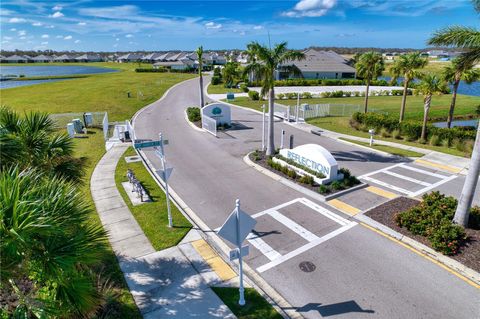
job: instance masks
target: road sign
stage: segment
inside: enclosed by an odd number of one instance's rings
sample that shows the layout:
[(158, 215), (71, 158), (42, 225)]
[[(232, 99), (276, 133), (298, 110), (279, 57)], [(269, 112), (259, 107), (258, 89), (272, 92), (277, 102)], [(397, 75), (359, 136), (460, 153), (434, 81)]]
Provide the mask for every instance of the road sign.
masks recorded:
[(173, 167), (170, 167), (165, 170), (161, 169), (157, 170), (157, 172), (156, 172), (164, 181), (167, 180), (168, 180), (172, 173), (173, 169)]
[[(237, 207), (230, 215), (222, 226), (218, 232), (218, 235), (235, 245), (239, 245), (243, 242), (254, 227), (257, 222), (251, 217), (239, 208), (238, 207), (238, 219), (237, 217)], [(238, 228), (237, 225), (237, 220), (239, 219), (240, 223)], [(237, 229), (239, 230), (239, 236), (237, 239)]]
[(152, 147), (159, 146), (161, 145), (161, 141), (146, 141), (144, 142), (140, 142), (134, 143), (134, 148), (137, 149)]
[[(230, 261), (232, 261), (239, 258), (239, 249), (234, 249), (229, 251), (229, 257)], [(248, 255), (249, 253), (249, 246), (247, 245), (243, 246), (242, 245), (241, 252), (242, 257), (244, 257)]]

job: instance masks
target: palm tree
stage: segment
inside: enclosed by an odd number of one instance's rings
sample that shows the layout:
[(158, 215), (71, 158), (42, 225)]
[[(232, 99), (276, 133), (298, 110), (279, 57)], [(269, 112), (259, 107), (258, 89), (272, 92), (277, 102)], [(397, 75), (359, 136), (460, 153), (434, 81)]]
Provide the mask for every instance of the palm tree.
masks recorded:
[(368, 101), (369, 89), (371, 81), (377, 79), (377, 77), (381, 75), (385, 68), (384, 61), (380, 53), (375, 52), (371, 51), (365, 53), (360, 56), (355, 64), (355, 67), (357, 71), (357, 75), (363, 78), (366, 82), (365, 100), (364, 107), (364, 112), (367, 113), (368, 109)]
[(233, 62), (227, 62), (224, 67), (222, 71), (223, 75), (222, 75), (225, 82), (230, 89), (238, 77), (239, 73), (238, 69), (239, 63), (235, 62), (231, 61)]
[(452, 60), (452, 64), (446, 67), (443, 72), (443, 78), (447, 81), (453, 85), (453, 89), (452, 100), (450, 106), (449, 113), (447, 121), (447, 127), (450, 129), (453, 118), (455, 105), (456, 101), (457, 91), (461, 80), (464, 80), (468, 85), (480, 79), (480, 71), (473, 69), (473, 64), (468, 65), (461, 63), (459, 59)]
[(101, 226), (95, 226), (90, 223), (91, 211), (83, 196), (73, 184), (60, 177), (50, 178), (37, 170), (21, 170), (17, 167), (11, 167), (0, 171), (0, 256), (1, 260), (0, 275), (0, 294), (5, 294), (16, 301), (9, 305), (8, 312), (18, 318), (39, 317), (82, 317), (96, 310), (103, 298), (97, 291), (95, 279), (92, 275), (91, 268), (105, 252), (106, 234)]
[(404, 118), (408, 88), (409, 83), (419, 75), (418, 70), (426, 66), (429, 60), (421, 57), (420, 53), (416, 52), (402, 55), (395, 61), (391, 69), (392, 76), (392, 82), (396, 82), (399, 76), (404, 76), (404, 86), (402, 100), (401, 105), (399, 122), (402, 122)]
[(80, 181), (83, 176), (85, 159), (74, 158), (74, 144), (72, 139), (65, 133), (55, 133), (56, 128), (53, 121), (49, 117), (47, 113), (35, 112), (28, 113), (22, 118), (15, 112), (3, 106), (0, 110), (0, 147), (2, 150), (0, 153), (0, 167), (4, 168), (17, 165), (21, 167), (34, 167), (55, 176), (60, 176), (70, 180)]
[(268, 114), (269, 112), (268, 138), (266, 155), (272, 156), (275, 152), (274, 137), (274, 103), (275, 95), (274, 91), (275, 73), (281, 70), (290, 74), (300, 74), (299, 70), (294, 64), (284, 65), (286, 63), (290, 63), (295, 60), (300, 60), (305, 58), (303, 53), (295, 51), (289, 51), (287, 48), (287, 42), (283, 42), (274, 46), (274, 48), (269, 48), (256, 42), (252, 42), (247, 47), (250, 53), (256, 57), (244, 68), (245, 74), (253, 74), (256, 78), (256, 79), (261, 81), (261, 95), (264, 96), (268, 93), (269, 107)]
[(433, 74), (426, 74), (421, 77), (421, 81), (417, 89), (424, 95), (424, 113), (422, 129), (421, 135), (421, 139), (424, 140), (426, 139), (426, 128), (428, 119), (428, 115), (430, 107), (433, 94), (440, 94), (445, 91), (446, 87), (445, 88), (445, 83), (440, 78)]
[(202, 73), (203, 69), (203, 55), (204, 51), (203, 50), (203, 46), (199, 46), (196, 51), (196, 52), (198, 59), (198, 69), (199, 75), (200, 95), (200, 108), (203, 108), (204, 104), (203, 81), (203, 77)]

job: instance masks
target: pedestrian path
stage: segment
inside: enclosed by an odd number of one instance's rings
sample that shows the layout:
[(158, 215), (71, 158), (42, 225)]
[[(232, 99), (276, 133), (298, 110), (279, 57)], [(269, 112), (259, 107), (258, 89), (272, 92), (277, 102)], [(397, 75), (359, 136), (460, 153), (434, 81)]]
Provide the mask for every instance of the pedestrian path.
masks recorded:
[[(92, 175), (91, 182), (91, 193), (101, 221), (108, 234), (109, 241), (116, 255), (125, 278), (136, 304), (144, 318), (236, 318), (233, 314), (214, 292), (210, 287), (224, 285), (236, 285), (238, 281), (236, 274), (208, 245), (196, 230), (190, 231), (179, 245), (160, 251), (155, 250), (133, 216), (116, 187), (114, 176), (117, 164), (129, 144), (118, 143), (112, 146), (98, 163)], [(209, 250), (210, 258), (204, 258), (200, 252)]]

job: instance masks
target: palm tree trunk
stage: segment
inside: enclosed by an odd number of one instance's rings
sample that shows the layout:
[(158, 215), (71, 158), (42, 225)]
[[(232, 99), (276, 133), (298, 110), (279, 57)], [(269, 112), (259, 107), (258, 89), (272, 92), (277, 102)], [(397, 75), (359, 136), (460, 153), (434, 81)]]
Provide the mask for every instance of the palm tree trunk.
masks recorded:
[(476, 186), (478, 182), (480, 171), (480, 126), (479, 124), (477, 131), (475, 143), (470, 162), (468, 173), (460, 197), (456, 212), (453, 219), (454, 223), (467, 227), (468, 223), (470, 210), (475, 192)]
[(425, 96), (424, 103), (424, 112), (423, 123), (422, 127), (421, 138), (422, 140), (426, 140), (426, 129), (428, 118), (428, 114), (431, 102), (432, 95), (430, 94), (429, 94)]
[(408, 85), (409, 81), (406, 77), (404, 80), (404, 86), (402, 100), (401, 108), (400, 113), (400, 117), (399, 121), (400, 123), (403, 121), (404, 117), (405, 110), (406, 104), (406, 96), (407, 98)]
[(365, 96), (364, 109), (364, 113), (367, 113), (368, 111), (368, 100), (369, 92), (370, 80), (367, 80), (366, 87)]
[[(199, 76), (200, 94), (200, 108), (202, 108), (204, 107), (204, 103), (203, 84), (203, 78), (201, 70), (199, 70)], [(199, 67), (200, 69), (200, 66)]]
[(456, 79), (454, 85), (453, 84), (453, 89), (452, 100), (450, 105), (449, 114), (447, 121), (447, 127), (450, 128), (451, 128), (451, 124), (453, 120), (454, 111), (456, 100), (457, 92), (460, 81), (460, 79)]
[(268, 136), (268, 142), (267, 146), (266, 155), (271, 156), (273, 156), (275, 152), (274, 137), (274, 89), (272, 86), (269, 91), (269, 115)]

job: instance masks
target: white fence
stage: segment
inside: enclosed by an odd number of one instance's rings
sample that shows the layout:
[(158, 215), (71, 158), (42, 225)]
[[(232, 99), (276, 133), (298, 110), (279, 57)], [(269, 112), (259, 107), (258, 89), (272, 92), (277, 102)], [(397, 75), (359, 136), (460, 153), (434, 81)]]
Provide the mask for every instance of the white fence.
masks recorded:
[(304, 120), (317, 117), (338, 116), (351, 116), (354, 112), (359, 112), (361, 108), (359, 105), (343, 104), (316, 104), (312, 105), (306, 104), (301, 104), (299, 110), (299, 118)]
[(204, 115), (203, 117), (202, 115), (202, 128), (215, 136), (217, 136), (217, 124), (216, 120), (210, 117)]
[(134, 129), (129, 120), (126, 120), (125, 122), (127, 131), (129, 132), (130, 138), (132, 141), (133, 142), (136, 138)]
[(276, 103), (274, 105), (274, 116), (279, 117), (285, 120), (289, 120), (291, 119), (291, 115), (295, 113), (292, 112), (292, 108), (295, 109), (295, 106), (289, 106)]
[(105, 140), (108, 140), (109, 132), (108, 133), (109, 129), (108, 113), (106, 111), (105, 114), (103, 118), (102, 125), (104, 137)]

